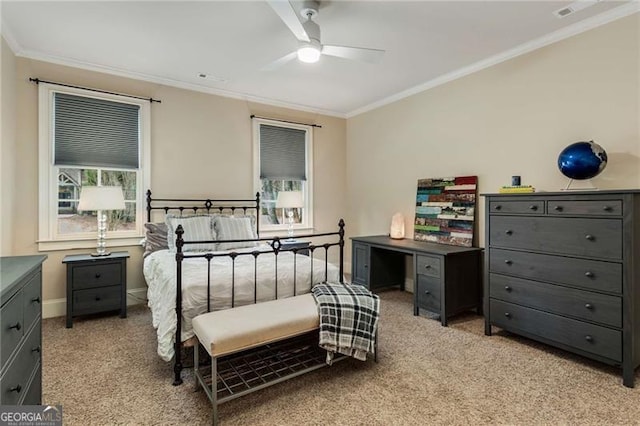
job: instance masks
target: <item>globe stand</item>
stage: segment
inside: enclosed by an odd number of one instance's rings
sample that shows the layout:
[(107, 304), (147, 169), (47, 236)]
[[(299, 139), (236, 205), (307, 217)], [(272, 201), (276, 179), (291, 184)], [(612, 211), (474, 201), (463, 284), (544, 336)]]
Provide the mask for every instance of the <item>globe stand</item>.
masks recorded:
[[(598, 188), (593, 185), (590, 180), (589, 180), (588, 184), (582, 187), (573, 187), (572, 189), (571, 185), (574, 183), (575, 179), (570, 179), (568, 185), (563, 189), (560, 190), (565, 191), (576, 191), (593, 190), (597, 190)], [(583, 179), (582, 182), (586, 182)]]

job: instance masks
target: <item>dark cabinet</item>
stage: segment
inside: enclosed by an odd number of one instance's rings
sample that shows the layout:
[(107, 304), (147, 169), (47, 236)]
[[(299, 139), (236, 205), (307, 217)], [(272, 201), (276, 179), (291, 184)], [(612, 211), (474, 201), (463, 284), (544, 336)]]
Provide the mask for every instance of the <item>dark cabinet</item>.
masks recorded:
[(355, 242), (354, 241), (352, 249), (352, 283), (365, 286), (365, 287), (369, 288), (369, 245)]
[(41, 264), (48, 256), (36, 255), (38, 256), (20, 256), (0, 258), (0, 280), (1, 292), (0, 325), (2, 329), (0, 336), (0, 405), (40, 405), (42, 401), (41, 342), (41, 334), (42, 302), (41, 298), (42, 280)]
[(640, 363), (640, 291), (636, 282), (639, 275), (640, 237), (637, 226), (640, 221), (640, 191), (621, 190), (615, 191), (562, 192), (519, 195), (507, 194), (485, 194), (486, 221), (485, 306), (485, 334), (490, 335), (494, 326), (609, 364), (622, 367), (623, 384), (631, 388), (634, 384), (634, 370)]

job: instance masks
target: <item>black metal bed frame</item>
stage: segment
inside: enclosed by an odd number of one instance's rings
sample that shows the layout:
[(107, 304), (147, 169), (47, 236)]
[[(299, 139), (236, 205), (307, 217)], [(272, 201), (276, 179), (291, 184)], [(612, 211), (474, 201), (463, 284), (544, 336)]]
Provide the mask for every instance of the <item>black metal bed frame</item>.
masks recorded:
[[(283, 248), (281, 237), (265, 238), (259, 237), (260, 194), (256, 193), (256, 199), (188, 199), (152, 198), (152, 194), (149, 189), (146, 194), (146, 201), (147, 221), (151, 223), (151, 215), (153, 210), (162, 210), (165, 215), (170, 211), (177, 210), (181, 214), (186, 211), (196, 214), (200, 211), (206, 210), (207, 214), (218, 212), (222, 215), (226, 210), (234, 214), (236, 210), (242, 210), (246, 216), (248, 210), (256, 210), (256, 229), (258, 233), (258, 238), (249, 240), (184, 241), (183, 237), (184, 231), (180, 224), (176, 230), (176, 328), (174, 348), (174, 377), (173, 386), (182, 384), (181, 372), (183, 368), (181, 356), (183, 345), (181, 337), (182, 315), (182, 263), (185, 259), (198, 258), (204, 258), (208, 261), (207, 276), (207, 312), (211, 311), (210, 297), (211, 293), (211, 260), (217, 257), (230, 257), (232, 262), (231, 292), (232, 296), (231, 308), (235, 307), (235, 261), (238, 256), (254, 256), (254, 303), (257, 303), (257, 259), (260, 254), (273, 252), (275, 265), (275, 299), (278, 299), (278, 282), (277, 271), (278, 253), (283, 252), (294, 252), (294, 270), (293, 295), (296, 296), (296, 259), (299, 251), (308, 250), (310, 259), (310, 284), (313, 284), (313, 254), (316, 249), (324, 249), (324, 268), (325, 272), (324, 281), (328, 279), (328, 248), (335, 246), (339, 246), (339, 282), (343, 284), (344, 270), (344, 221), (340, 218), (337, 232), (297, 235), (296, 238), (339, 237), (336, 242), (315, 245), (311, 244), (306, 248)], [(184, 246), (189, 244), (260, 242), (268, 242), (271, 248), (246, 252), (230, 251), (226, 253), (198, 252), (183, 252)], [(154, 202), (167, 203), (162, 206), (153, 206)], [(187, 203), (187, 206), (173, 205), (177, 203)], [(195, 344), (194, 351), (199, 350)]]

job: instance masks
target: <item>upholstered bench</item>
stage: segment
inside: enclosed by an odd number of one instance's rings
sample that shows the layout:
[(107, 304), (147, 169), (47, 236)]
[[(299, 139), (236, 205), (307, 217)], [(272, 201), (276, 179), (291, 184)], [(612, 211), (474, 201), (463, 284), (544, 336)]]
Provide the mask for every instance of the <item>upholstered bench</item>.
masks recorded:
[(196, 377), (196, 387), (202, 385), (212, 404), (212, 420), (214, 425), (218, 423), (217, 405), (232, 399), (325, 366), (325, 351), (318, 347), (316, 334), (314, 343), (309, 339), (289, 345), (293, 338), (303, 336), (319, 328), (319, 314), (313, 295), (309, 293), (302, 295), (202, 314), (193, 319), (193, 329), (199, 341), (211, 357), (211, 378), (199, 367), (198, 350), (194, 350), (194, 369)]

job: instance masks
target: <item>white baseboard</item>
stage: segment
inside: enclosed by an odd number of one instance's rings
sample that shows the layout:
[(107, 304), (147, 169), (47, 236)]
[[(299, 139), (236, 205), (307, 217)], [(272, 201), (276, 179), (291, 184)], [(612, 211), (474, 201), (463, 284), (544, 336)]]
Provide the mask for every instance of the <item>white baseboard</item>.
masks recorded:
[[(44, 319), (49, 318), (64, 316), (66, 315), (66, 298), (56, 299), (46, 300), (43, 302), (42, 313)], [(127, 290), (127, 305), (147, 304), (146, 303), (147, 288), (136, 288)]]
[(405, 288), (404, 286), (405, 291), (412, 293), (414, 293), (414, 280), (409, 278), (405, 278)]

